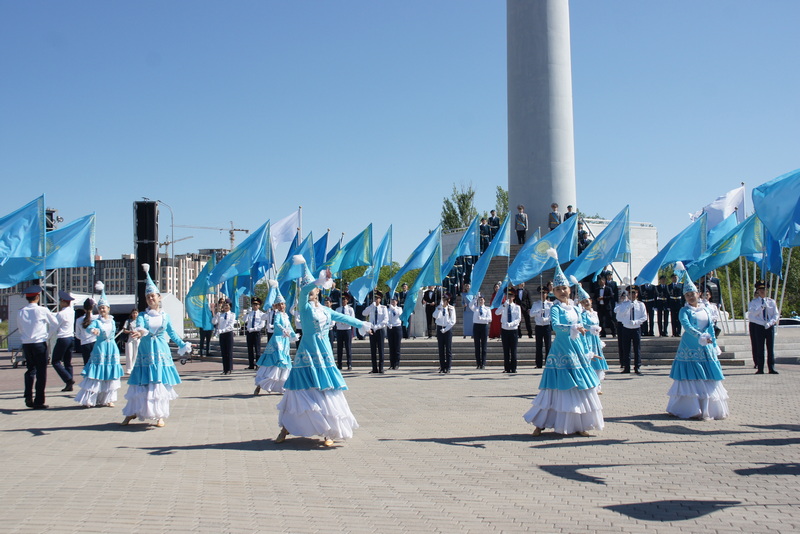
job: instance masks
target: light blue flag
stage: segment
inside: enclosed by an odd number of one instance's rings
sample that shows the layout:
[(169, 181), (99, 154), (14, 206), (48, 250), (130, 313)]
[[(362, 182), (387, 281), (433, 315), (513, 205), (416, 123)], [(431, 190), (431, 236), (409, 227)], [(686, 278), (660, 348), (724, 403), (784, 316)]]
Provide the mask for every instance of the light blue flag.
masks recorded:
[(216, 286), (208, 283), (209, 276), (216, 264), (216, 259), (213, 253), (209, 260), (195, 280), (192, 286), (186, 296), (185, 302), (186, 312), (189, 318), (197, 328), (205, 330), (213, 330), (214, 326), (211, 322), (212, 315), (208, 298), (209, 294), (216, 294)]
[(630, 250), (629, 206), (626, 206), (582, 253), (564, 272), (568, 279), (571, 275), (581, 280), (592, 273), (595, 278), (608, 264), (619, 261), (628, 261)]
[(47, 256), (44, 258), (38, 257), (10, 258), (4, 265), (0, 266), (0, 287), (4, 288), (11, 287), (23, 281), (39, 278), (39, 272), (52, 269), (73, 267), (94, 266), (95, 236), (95, 215), (91, 214), (76, 220), (60, 228), (46, 233), (45, 239)]
[(263, 268), (266, 272), (273, 264), (270, 242), (270, 222), (269, 220), (237, 246), (219, 262), (209, 276), (209, 284), (218, 285), (235, 276), (244, 275), (250, 275), (253, 269)]
[(314, 256), (315, 260), (314, 262), (315, 266), (321, 266), (325, 263), (326, 259), (326, 255), (328, 239), (330, 231), (329, 229), (314, 245)]
[[(287, 295), (292, 283), (297, 279), (307, 276), (311, 277), (313, 272), (314, 250), (314, 245), (312, 233), (310, 232), (300, 245), (293, 248), (293, 254), (289, 256), (280, 269), (277, 275), (280, 290), (283, 295)], [(303, 258), (305, 262), (299, 263), (295, 261), (295, 256), (299, 256)]]
[(235, 276), (226, 280), (223, 285), (223, 291), (230, 300), (231, 302), (231, 310), (234, 315), (238, 316), (240, 308), (240, 298), (246, 290), (246, 286), (240, 284), (239, 276)]
[(710, 248), (717, 244), (722, 238), (736, 227), (738, 223), (738, 212), (734, 212), (707, 232), (707, 239), (706, 237), (707, 248)]
[(792, 247), (800, 245), (800, 168), (778, 177), (755, 188), (752, 193), (753, 202), (756, 214), (773, 237), (784, 247)]
[(479, 225), (480, 217), (476, 216), (462, 236), (457, 246), (455, 247), (442, 267), (442, 278), (446, 277), (453, 268), (458, 258), (462, 256), (476, 256), (480, 255), (480, 246), (479, 242), (480, 236), (480, 230)]
[(325, 257), (325, 262), (324, 260), (323, 264), (328, 261), (330, 260), (337, 254), (341, 247), (341, 241), (337, 241)]
[(327, 261), (323, 267), (330, 269), (334, 276), (339, 276), (341, 272), (357, 266), (369, 266), (372, 258), (372, 224), (370, 223), (361, 233), (344, 246), (340, 248), (337, 252), (331, 259)]
[(44, 256), (45, 224), (45, 199), (43, 195), (8, 215), (0, 218), (0, 265), (4, 264), (9, 258), (40, 258)]
[(530, 280), (544, 271), (555, 267), (556, 263), (555, 259), (547, 255), (547, 250), (553, 248), (557, 250), (559, 262), (564, 263), (575, 259), (577, 250), (577, 227), (578, 217), (572, 216), (540, 239), (527, 240), (508, 269), (509, 282), (514, 285)]
[(350, 283), (350, 292), (354, 299), (359, 303), (363, 303), (369, 292), (376, 288), (379, 280), (381, 268), (387, 265), (391, 265), (392, 259), (392, 227), (391, 224), (374, 254), (372, 261), (372, 265), (365, 271), (364, 275)]
[(768, 271), (783, 278), (782, 268), (783, 263), (780, 245), (777, 240), (772, 237), (768, 230), (764, 228), (764, 251), (759, 253), (745, 254), (744, 256), (747, 260), (758, 264), (762, 271)]
[(401, 316), (401, 323), (407, 326), (409, 318), (414, 311), (420, 292), (424, 287), (441, 285), (442, 280), (441, 273), (441, 243), (439, 242), (431, 252), (426, 260), (423, 264), (416, 278), (408, 291)]
[[(758, 216), (754, 214), (749, 217), (721, 239), (714, 247), (709, 249), (704, 255), (687, 267), (688, 274), (693, 280), (732, 262), (741, 256), (748, 256), (756, 254), (763, 254), (765, 247), (765, 228)], [(756, 257), (761, 260), (761, 255)]]
[(479, 291), (484, 279), (492, 258), (499, 256), (509, 256), (510, 252), (510, 232), (509, 227), (510, 215), (507, 215), (499, 228), (497, 233), (485, 251), (474, 265), (471, 276), (471, 288), (468, 297), (474, 297)]
[[(507, 273), (502, 282), (500, 287), (496, 293), (490, 305), (491, 308), (498, 308), (502, 306), (509, 284), (509, 276)], [(578, 218), (576, 217), (570, 217), (573, 218)]]
[[(659, 270), (662, 266), (679, 261), (686, 263), (696, 261), (706, 250), (706, 239), (710, 232), (706, 233), (707, 215), (704, 213), (673, 238), (659, 251), (657, 255), (646, 264), (636, 278), (638, 284), (652, 283), (656, 280)], [(717, 225), (717, 228), (727, 224), (728, 219)]]
[(425, 238), (411, 254), (406, 262), (394, 276), (387, 281), (387, 286), (389, 287), (390, 293), (394, 293), (402, 277), (407, 273), (412, 270), (421, 268), (429, 259), (433, 250), (440, 244), (441, 232), (441, 223)]

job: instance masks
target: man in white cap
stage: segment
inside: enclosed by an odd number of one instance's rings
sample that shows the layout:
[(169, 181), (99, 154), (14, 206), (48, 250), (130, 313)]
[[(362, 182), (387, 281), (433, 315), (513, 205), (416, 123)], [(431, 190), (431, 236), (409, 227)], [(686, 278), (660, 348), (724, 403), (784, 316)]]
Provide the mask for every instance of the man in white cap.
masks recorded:
[(75, 323), (75, 313), (72, 303), (74, 299), (71, 294), (65, 291), (59, 291), (59, 302), (60, 310), (56, 313), (57, 327), (57, 340), (52, 355), (52, 364), (59, 377), (64, 381), (65, 387), (61, 390), (64, 392), (73, 391), (73, 386), (75, 382), (73, 376), (73, 369), (71, 361), (75, 333), (74, 329)]
[[(18, 327), (22, 340), (22, 349), (26, 362), (27, 370), (24, 376), (24, 395), (26, 406), (35, 409), (47, 409), (48, 407), (45, 403), (45, 395), (47, 367), (47, 340), (53, 330), (58, 326), (55, 315), (46, 308), (39, 305), (42, 288), (38, 284), (25, 289), (24, 294), (28, 304), (18, 312)], [(35, 382), (35, 397), (34, 394), (34, 380)]]

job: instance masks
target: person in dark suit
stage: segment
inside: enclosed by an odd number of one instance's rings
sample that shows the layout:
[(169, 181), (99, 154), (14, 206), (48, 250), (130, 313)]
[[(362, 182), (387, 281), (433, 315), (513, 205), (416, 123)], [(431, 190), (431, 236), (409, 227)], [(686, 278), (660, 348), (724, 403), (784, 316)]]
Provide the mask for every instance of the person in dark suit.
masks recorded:
[(340, 290), (336, 286), (335, 282), (332, 282), (332, 287), (328, 296), (331, 301), (331, 307), (335, 310), (341, 306), (341, 300), (342, 294)]
[(656, 305), (656, 300), (657, 296), (656, 287), (651, 282), (641, 283), (639, 287), (640, 291), (640, 299), (645, 305), (647, 317), (647, 322), (642, 324), (642, 336), (650, 337), (654, 336), (654, 316)]
[(615, 319), (613, 313), (614, 308), (616, 305), (616, 299), (614, 293), (608, 285), (605, 276), (598, 277), (598, 284), (593, 296), (593, 301), (596, 307), (601, 328), (600, 337), (606, 337), (609, 333), (615, 338), (617, 332)]
[(670, 311), (670, 319), (672, 326), (672, 337), (680, 337), (681, 333), (681, 325), (679, 319), (679, 312), (683, 304), (683, 284), (678, 282), (678, 275), (673, 273), (672, 277), (672, 281), (668, 286), (668, 304)]
[(479, 230), (480, 240), (480, 253), (482, 254), (486, 249), (488, 247), (491, 240), (491, 230), (488, 223), (486, 218), (482, 218), (480, 222)]
[(666, 276), (659, 276), (659, 283), (656, 287), (656, 312), (659, 335), (661, 337), (667, 336), (670, 310), (669, 309), (669, 293), (666, 281)]
[(551, 211), (548, 216), (548, 227), (550, 231), (554, 230), (556, 228), (561, 224), (562, 220), (561, 214), (558, 211), (558, 204), (554, 202), (551, 206)]
[(496, 214), (496, 210), (490, 210), (490, 216), (487, 221), (489, 226), (490, 232), (490, 240), (494, 239), (494, 237), (498, 231), (501, 222), (499, 217)]
[(423, 292), (422, 299), (425, 308), (426, 320), (426, 332), (429, 339), (432, 337), (434, 322), (433, 314), (441, 299), (441, 292), (434, 286), (430, 286)]
[[(520, 307), (523, 320), (524, 320), (529, 338), (533, 338), (530, 316), (529, 312), (532, 304), (529, 293), (525, 287), (524, 281), (516, 286), (515, 291), (516, 302)], [(518, 330), (518, 337), (522, 338), (522, 333), (521, 328), (522, 324), (521, 321)]]

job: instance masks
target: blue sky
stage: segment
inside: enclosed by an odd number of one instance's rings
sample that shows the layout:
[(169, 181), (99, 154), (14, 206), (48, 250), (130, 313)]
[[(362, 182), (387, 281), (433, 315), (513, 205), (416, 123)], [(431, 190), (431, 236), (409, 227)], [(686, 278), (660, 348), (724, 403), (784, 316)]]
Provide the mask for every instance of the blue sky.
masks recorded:
[[(312, 1), (28, 2), (0, 0), (0, 178), (5, 186), (0, 213), (7, 214), (42, 193), (68, 222), (94, 210), (98, 213), (97, 248), (105, 259), (133, 251), (132, 203), (142, 197), (162, 200), (173, 208), (177, 225), (257, 229), (266, 219), (277, 220), (302, 204), (304, 230), (351, 238), (372, 222), (376, 246), (389, 224), (394, 224), (394, 259), (401, 262), (439, 221), (442, 201), (455, 184), (473, 184), (479, 210), (492, 209), (496, 185), (507, 185), (505, 2), (497, 0)], [(610, 218), (630, 203), (632, 220), (656, 224), (662, 245), (689, 223), (687, 215), (744, 181), (750, 188), (800, 166), (800, 31), (800, 1), (745, 0), (660, 2), (575, 0), (570, 3), (578, 208)], [(228, 246), (227, 232), (177, 228), (176, 253)], [(167, 210), (162, 215), (162, 240), (170, 233)]]

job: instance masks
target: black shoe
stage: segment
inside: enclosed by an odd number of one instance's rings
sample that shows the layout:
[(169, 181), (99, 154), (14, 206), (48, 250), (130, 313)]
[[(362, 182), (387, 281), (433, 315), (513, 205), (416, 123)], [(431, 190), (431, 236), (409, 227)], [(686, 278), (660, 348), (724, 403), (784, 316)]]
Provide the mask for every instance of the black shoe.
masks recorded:
[(642, 372), (640, 370), (636, 369), (635, 371), (635, 375), (636, 374), (641, 376), (642, 374)]
[(37, 410), (48, 409), (49, 407), (48, 405), (44, 404), (36, 404), (32, 406), (32, 409)]
[(445, 374), (449, 374), (450, 373), (450, 369), (446, 369), (444, 370)]
[(348, 366), (347, 369), (348, 371), (352, 371), (352, 366)]
[(34, 405), (32, 400), (25, 400), (25, 403), (26, 407), (33, 408)]
[(620, 372), (623, 374), (629, 374), (631, 373), (630, 369), (625, 369)]
[(769, 374), (780, 374), (775, 370), (769, 370)]
[(255, 370), (257, 368), (254, 366), (248, 366), (247, 369), (251, 370)]
[(760, 374), (764, 374), (764, 371), (762, 370), (758, 370), (754, 373), (757, 375)]
[(64, 392), (69, 392), (73, 391), (74, 380), (69, 380), (61, 391)]

